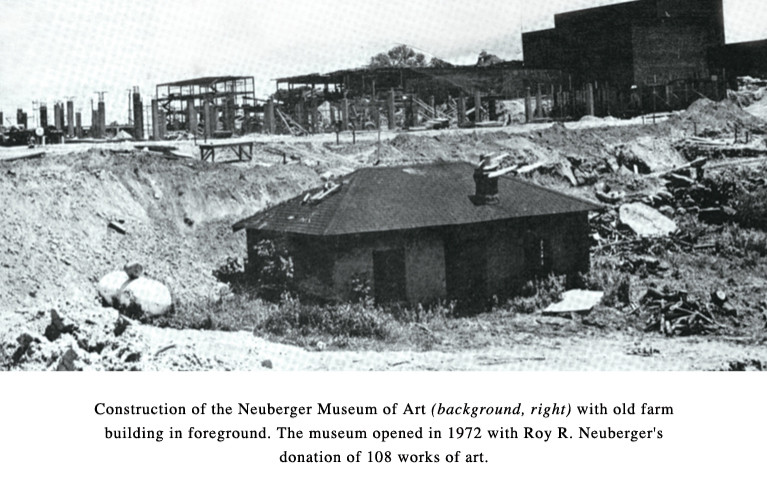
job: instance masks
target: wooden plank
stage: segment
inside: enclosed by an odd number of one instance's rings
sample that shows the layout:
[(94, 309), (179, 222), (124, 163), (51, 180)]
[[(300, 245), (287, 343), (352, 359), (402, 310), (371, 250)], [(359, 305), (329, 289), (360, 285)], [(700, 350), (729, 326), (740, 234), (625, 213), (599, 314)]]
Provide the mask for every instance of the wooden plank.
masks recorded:
[(277, 108), (275, 108), (275, 110), (278, 114), (284, 125), (288, 130), (291, 134), (296, 135), (295, 131), (293, 129), (289, 124), (282, 112)]
[(16, 156), (5, 158), (0, 158), (0, 161), (13, 161), (29, 159), (41, 158), (45, 156), (45, 151), (32, 153)]

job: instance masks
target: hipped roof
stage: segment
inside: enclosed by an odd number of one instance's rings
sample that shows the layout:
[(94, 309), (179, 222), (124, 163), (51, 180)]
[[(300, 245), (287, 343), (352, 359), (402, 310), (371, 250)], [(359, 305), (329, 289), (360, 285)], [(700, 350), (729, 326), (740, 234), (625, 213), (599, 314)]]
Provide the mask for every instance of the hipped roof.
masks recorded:
[(595, 204), (508, 176), (500, 177), (498, 183), (498, 202), (494, 204), (477, 205), (470, 199), (475, 192), (474, 167), (465, 162), (360, 169), (339, 179), (341, 188), (316, 204), (302, 202), (306, 195), (318, 193), (322, 188), (314, 189), (258, 213), (233, 225), (233, 230), (250, 229), (319, 236), (332, 236), (480, 223), (519, 218), (582, 212), (597, 209)]

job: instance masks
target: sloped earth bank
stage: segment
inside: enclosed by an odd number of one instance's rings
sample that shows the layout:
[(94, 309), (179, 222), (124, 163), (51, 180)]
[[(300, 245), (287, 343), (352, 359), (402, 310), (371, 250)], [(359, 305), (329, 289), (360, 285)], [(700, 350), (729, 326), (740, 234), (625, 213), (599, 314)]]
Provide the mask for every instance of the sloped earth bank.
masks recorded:
[[(558, 125), (543, 128), (538, 125), (510, 130), (458, 131), (390, 136), (379, 145), (372, 138), (337, 146), (332, 136), (310, 138), (306, 142), (258, 137), (254, 162), (209, 164), (189, 159), (169, 160), (158, 154), (115, 145), (94, 146), (74, 145), (49, 149), (47, 157), (20, 161), (0, 161), (0, 366), (15, 369), (197, 370), (202, 369), (365, 369), (386, 370), (429, 369), (483, 370), (488, 369), (728, 369), (731, 362), (754, 364), (767, 362), (758, 340), (727, 339), (723, 337), (672, 339), (628, 329), (596, 329), (565, 318), (561, 323), (541, 322), (538, 317), (515, 316), (503, 339), (454, 341), (447, 335), (427, 352), (402, 351), (396, 343), (380, 345), (375, 351), (314, 351), (268, 342), (248, 331), (235, 332), (162, 329), (126, 319), (113, 310), (100, 307), (94, 284), (105, 274), (130, 262), (142, 263), (146, 275), (168, 285), (177, 304), (203, 304), (218, 300), (227, 290), (211, 273), (229, 258), (245, 256), (245, 235), (231, 232), (231, 223), (322, 182), (324, 178), (365, 166), (435, 161), (475, 160), (480, 153), (510, 153), (510, 162), (572, 164), (593, 172), (614, 162), (618, 151), (630, 151), (633, 156), (663, 152), (662, 165), (677, 164), (667, 146), (677, 135), (672, 125), (571, 128)], [(570, 193), (593, 199), (592, 188), (574, 188), (563, 175), (539, 175), (530, 178)], [(195, 151), (192, 142), (179, 142), (180, 150)], [(624, 179), (623, 184), (631, 190), (634, 179)]]

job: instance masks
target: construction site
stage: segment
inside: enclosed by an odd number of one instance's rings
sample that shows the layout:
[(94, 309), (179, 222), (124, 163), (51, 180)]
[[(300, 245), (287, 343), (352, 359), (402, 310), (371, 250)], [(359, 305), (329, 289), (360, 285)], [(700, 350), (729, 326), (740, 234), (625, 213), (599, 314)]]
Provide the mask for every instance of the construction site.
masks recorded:
[[(0, 283), (0, 370), (761, 370), (767, 363), (767, 84), (767, 43), (725, 43), (722, 1), (639, 0), (555, 15), (554, 28), (522, 34), (523, 59), (508, 61), (483, 51), (474, 65), (455, 66), (436, 59), (396, 65), (373, 61), (365, 67), (276, 78), (272, 95), (259, 94), (254, 76), (225, 74), (158, 83), (152, 96), (134, 86), (119, 95), (96, 91), (87, 120), (73, 98), (17, 110), (14, 122), (0, 112), (3, 146), (0, 150)], [(107, 123), (107, 107), (128, 121)]]

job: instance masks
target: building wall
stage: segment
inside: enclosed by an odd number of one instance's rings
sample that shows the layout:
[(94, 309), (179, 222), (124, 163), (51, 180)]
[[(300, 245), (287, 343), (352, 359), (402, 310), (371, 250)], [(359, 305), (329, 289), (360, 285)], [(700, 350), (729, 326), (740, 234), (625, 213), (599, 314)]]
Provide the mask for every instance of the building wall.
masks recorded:
[[(469, 256), (463, 271), (451, 280), (464, 281), (469, 273), (478, 272), (483, 277), (484, 291), (477, 289), (476, 296), (507, 298), (517, 292), (532, 276), (528, 266), (530, 259), (525, 257), (525, 239), (533, 236), (547, 239), (553, 273), (559, 275), (571, 275), (589, 270), (589, 226), (586, 212), (539, 218), (506, 221), (487, 224), (391, 233), (369, 234), (331, 239), (277, 235), (248, 230), (249, 258), (260, 239), (269, 239), (287, 250), (293, 261), (296, 281), (301, 292), (324, 299), (344, 301), (353, 299), (353, 280), (367, 281), (372, 294), (375, 290), (373, 255), (375, 251), (401, 249), (405, 257), (405, 276), (407, 301), (412, 304), (433, 302), (448, 299), (446, 255), (446, 240), (454, 244), (478, 247), (485, 255), (475, 263)], [(476, 271), (477, 266), (485, 269)]]
[(426, 233), (410, 239), (406, 247), (406, 271), (407, 281), (406, 285), (408, 298), (411, 303), (425, 303), (446, 299), (446, 288), (444, 242), (442, 237), (433, 233)]
[(657, 7), (656, 18), (663, 19), (667, 18), (674, 19), (683, 19), (690, 22), (705, 26), (708, 32), (707, 44), (724, 46), (725, 40), (723, 0), (655, 0)]
[(488, 240), (487, 249), (487, 295), (505, 298), (522, 286), (527, 281), (526, 272), (524, 268), (525, 262), (523, 246), (523, 230), (511, 221), (487, 233)]
[(333, 289), (333, 298), (340, 300), (352, 300), (352, 286), (355, 279), (367, 282), (372, 291), (374, 291), (373, 258), (373, 251), (387, 249), (396, 248), (396, 244), (388, 244), (373, 240), (360, 243), (350, 243), (348, 247), (339, 250), (335, 256), (332, 277)]
[(737, 88), (736, 78), (739, 76), (750, 76), (758, 78), (763, 78), (767, 77), (767, 40), (730, 44), (713, 50), (711, 56), (713, 64), (718, 71), (724, 70), (732, 88)]
[(287, 235), (249, 229), (247, 230), (248, 272), (256, 276), (261, 272), (257, 268), (257, 244), (263, 240), (268, 240), (275, 244), (278, 250), (291, 259), (293, 266), (294, 280), (298, 288), (307, 296), (319, 298), (334, 298), (334, 278), (333, 274), (334, 256), (334, 242), (328, 239), (304, 236)]
[(524, 64), (526, 68), (543, 68), (564, 69), (561, 40), (556, 29), (547, 29), (538, 31), (522, 33), (522, 40)]
[(403, 249), (405, 256), (405, 274), (407, 299), (411, 303), (430, 302), (445, 298), (445, 278), (444, 249), (442, 237), (434, 231), (420, 231), (409, 233), (393, 233), (373, 234), (342, 239), (338, 242), (334, 259), (333, 276), (333, 294), (336, 299), (347, 300), (351, 298), (352, 281), (356, 278), (366, 280), (371, 288), (371, 292), (375, 290), (373, 259), (374, 251), (397, 249)]
[(708, 49), (724, 45), (724, 29), (722, 0), (641, 0), (632, 2), (563, 13), (555, 16), (556, 29), (523, 34), (523, 48), (525, 55), (525, 64), (541, 68), (561, 68), (573, 76), (574, 82), (608, 82), (615, 85), (654, 84), (655, 78), (684, 79), (708, 79)]
[(686, 25), (673, 22), (666, 22), (658, 24), (645, 26), (637, 26), (633, 27), (634, 69), (634, 84), (651, 85), (665, 84), (675, 80), (692, 78), (705, 79), (709, 78), (707, 51), (709, 47), (707, 41), (709, 34), (704, 27), (696, 25)]
[(549, 231), (551, 237), (553, 272), (558, 275), (570, 275), (580, 272), (588, 272), (590, 265), (590, 231), (587, 212), (581, 213), (548, 217), (542, 225), (543, 229)]

